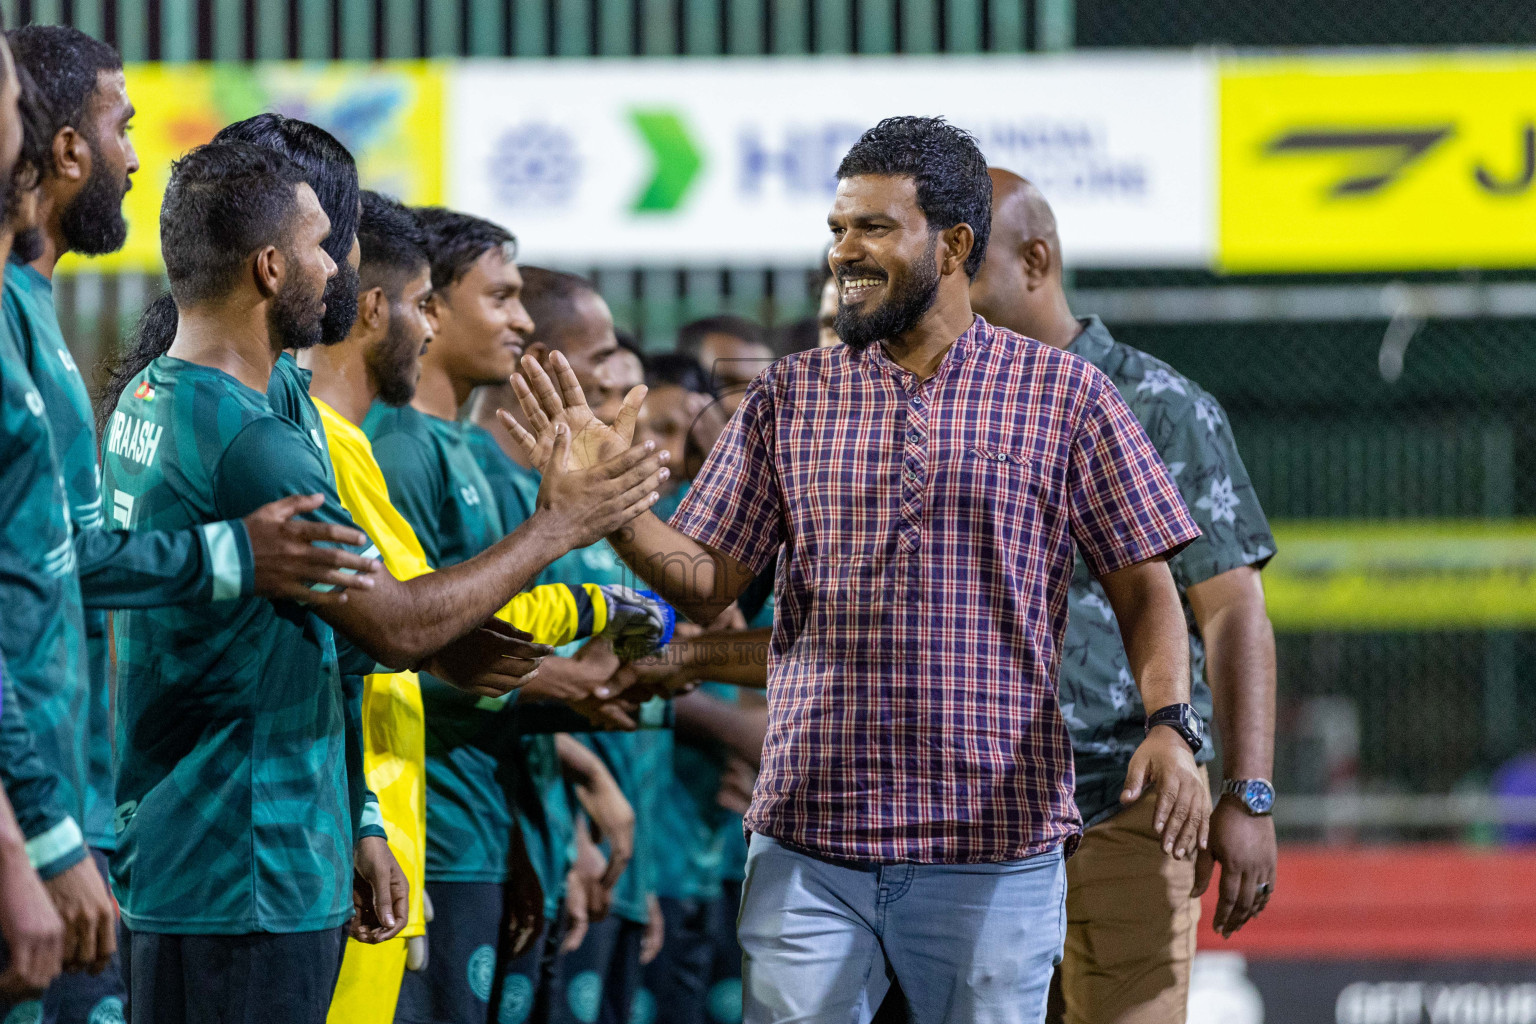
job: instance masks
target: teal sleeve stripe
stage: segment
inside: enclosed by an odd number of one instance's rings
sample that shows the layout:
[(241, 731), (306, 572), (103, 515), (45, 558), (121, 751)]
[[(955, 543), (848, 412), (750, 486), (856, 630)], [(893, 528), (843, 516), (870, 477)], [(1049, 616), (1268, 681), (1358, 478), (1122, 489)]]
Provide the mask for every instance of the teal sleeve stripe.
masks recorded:
[(515, 701), (519, 692), (518, 690), (512, 690), (505, 694), (495, 697), (481, 697), (477, 700), (475, 705), (477, 709), (495, 712), (501, 710)]
[(230, 520), (231, 531), (235, 538), (241, 564), (241, 597), (249, 597), (255, 594), (255, 577), (254, 554), (248, 531), (243, 522)]
[(213, 584), (211, 601), (235, 600), (242, 596), (245, 580), (244, 566), (234, 528), (229, 521), (205, 524), (201, 529), (208, 549)]
[(581, 639), (592, 636), (594, 621), (594, 611), (590, 596), (583, 586), (578, 585), (564, 584), (571, 594), (578, 612), (578, 623), (574, 639)]
[[(370, 545), (368, 549), (360, 553), (362, 558), (380, 559), (380, 552), (376, 545)], [(316, 592), (329, 592), (337, 589), (336, 586), (328, 584), (313, 584), (310, 589)], [(355, 571), (350, 569), (341, 569), (340, 571), (347, 573), (355, 574)]]
[(26, 842), (25, 847), (31, 866), (42, 874), (48, 875), (48, 869), (75, 852), (84, 850), (84, 838), (81, 828), (72, 817), (67, 817), (56, 825)]
[(360, 818), (359, 831), (360, 836), (366, 830), (373, 828), (382, 830), (383, 820), (379, 805), (376, 800), (369, 800), (363, 804)]

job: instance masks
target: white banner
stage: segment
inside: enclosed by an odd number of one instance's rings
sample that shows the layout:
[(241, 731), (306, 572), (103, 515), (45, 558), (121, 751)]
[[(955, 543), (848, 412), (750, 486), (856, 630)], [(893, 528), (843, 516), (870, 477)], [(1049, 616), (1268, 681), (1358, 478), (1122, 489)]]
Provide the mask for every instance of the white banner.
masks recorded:
[(448, 203), (500, 222), (518, 234), (526, 260), (561, 263), (802, 264), (820, 259), (838, 162), (862, 131), (890, 114), (941, 115), (976, 134), (989, 161), (1023, 174), (1041, 187), (1057, 212), (1067, 262), (1081, 266), (1209, 265), (1213, 250), (1215, 67), (1200, 57), (1117, 54), (1104, 56), (679, 60), (526, 61), (462, 62), (450, 70), (445, 148)]

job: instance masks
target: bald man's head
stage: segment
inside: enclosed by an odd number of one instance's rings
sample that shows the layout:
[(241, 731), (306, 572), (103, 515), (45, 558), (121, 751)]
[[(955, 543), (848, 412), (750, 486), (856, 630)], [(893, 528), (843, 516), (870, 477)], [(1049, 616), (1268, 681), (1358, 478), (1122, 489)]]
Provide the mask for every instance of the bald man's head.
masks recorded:
[(1030, 181), (1002, 168), (988, 168), (993, 185), (992, 237), (986, 259), (969, 292), (973, 309), (991, 323), (1037, 338), (1045, 334), (1040, 321), (1045, 317), (1056, 317), (1067, 307), (1062, 283), (1061, 246), (1054, 214), (1042, 193)]
[(989, 168), (988, 172), (993, 182), (993, 211), (994, 225), (1004, 227), (1010, 240), (1017, 246), (1032, 239), (1039, 239), (1047, 243), (1054, 258), (1056, 272), (1060, 271), (1060, 243), (1055, 216), (1044, 196), (1035, 185), (1015, 173), (999, 168)]

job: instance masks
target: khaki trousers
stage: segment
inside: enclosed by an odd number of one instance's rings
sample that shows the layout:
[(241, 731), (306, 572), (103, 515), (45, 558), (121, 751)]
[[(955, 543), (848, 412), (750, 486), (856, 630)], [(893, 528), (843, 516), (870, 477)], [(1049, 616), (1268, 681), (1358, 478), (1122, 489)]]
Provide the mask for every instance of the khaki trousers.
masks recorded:
[(1200, 904), (1190, 895), (1194, 882), (1194, 859), (1177, 861), (1164, 853), (1153, 825), (1157, 794), (1153, 792), (1086, 832), (1077, 853), (1067, 862), (1067, 933), (1063, 961), (1054, 974), (1047, 1024), (1185, 1024), (1191, 963), (1195, 950)]

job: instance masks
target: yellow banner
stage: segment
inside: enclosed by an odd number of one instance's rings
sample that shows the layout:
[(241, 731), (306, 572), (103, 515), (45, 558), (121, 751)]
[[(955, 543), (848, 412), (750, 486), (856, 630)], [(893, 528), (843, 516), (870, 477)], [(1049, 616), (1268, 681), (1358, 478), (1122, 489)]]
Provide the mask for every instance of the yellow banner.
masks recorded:
[(1220, 267), (1228, 272), (1346, 271), (1536, 266), (1536, 54), (1466, 54), (1238, 59), (1222, 62), (1220, 89)]
[(1444, 629), (1536, 628), (1536, 520), (1448, 520), (1390, 523), (1308, 521), (1273, 524), (1279, 552), (1263, 573), (1270, 616), (1277, 629), (1292, 631), (1370, 631)]
[(173, 160), (191, 148), (208, 141), (223, 126), (264, 111), (275, 111), (316, 123), (334, 134), (356, 157), (363, 186), (388, 193), (411, 205), (442, 202), (443, 67), (433, 62), (401, 61), (376, 63), (130, 64), (126, 70), (128, 93), (136, 108), (132, 136), (141, 165), (123, 207), (130, 226), (127, 244), (118, 254), (87, 260), (70, 255), (61, 265), (62, 272), (82, 269), (156, 271), (162, 267), (158, 231), (159, 210)]

